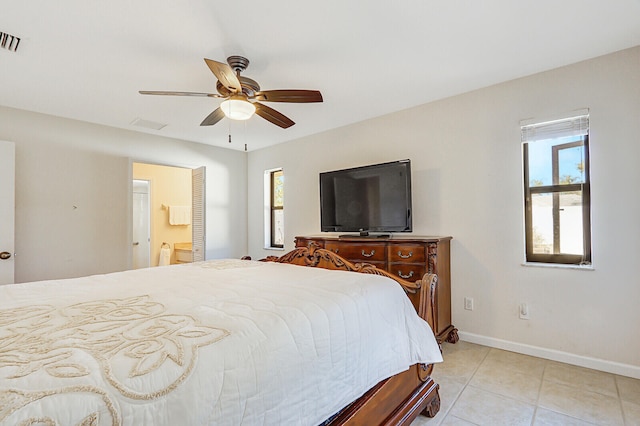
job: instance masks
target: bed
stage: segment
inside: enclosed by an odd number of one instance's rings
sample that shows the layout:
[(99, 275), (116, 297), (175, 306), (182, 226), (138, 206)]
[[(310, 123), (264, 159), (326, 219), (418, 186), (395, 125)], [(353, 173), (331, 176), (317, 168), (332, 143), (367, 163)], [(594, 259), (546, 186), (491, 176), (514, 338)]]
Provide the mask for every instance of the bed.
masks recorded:
[(431, 274), (414, 283), (407, 282), (365, 264), (352, 264), (329, 251), (308, 247), (262, 261), (230, 259), (130, 271), (72, 279), (0, 286), (0, 425), (277, 425), (408, 424), (421, 413), (433, 416), (439, 409), (438, 385), (430, 378), (433, 363), (443, 360), (429, 324), (436, 278)]

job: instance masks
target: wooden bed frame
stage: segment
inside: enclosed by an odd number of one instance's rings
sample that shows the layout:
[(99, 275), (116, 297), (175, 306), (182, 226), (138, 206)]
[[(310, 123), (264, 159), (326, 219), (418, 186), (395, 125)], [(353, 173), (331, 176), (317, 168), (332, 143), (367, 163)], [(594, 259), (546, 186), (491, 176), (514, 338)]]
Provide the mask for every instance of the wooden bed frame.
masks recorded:
[[(345, 408), (325, 424), (329, 426), (346, 425), (408, 425), (421, 413), (432, 418), (440, 409), (439, 387), (430, 376), (434, 365), (416, 364), (405, 371), (380, 382), (361, 397)], [(423, 278), (415, 282), (409, 282), (366, 263), (352, 263), (332, 252), (312, 244), (308, 247), (298, 248), (280, 257), (270, 256), (261, 261), (267, 261), (336, 270), (341, 270), (380, 275), (388, 277), (399, 283), (404, 289), (420, 317), (426, 320), (433, 329), (434, 319), (434, 296), (437, 280), (435, 274), (425, 274)]]

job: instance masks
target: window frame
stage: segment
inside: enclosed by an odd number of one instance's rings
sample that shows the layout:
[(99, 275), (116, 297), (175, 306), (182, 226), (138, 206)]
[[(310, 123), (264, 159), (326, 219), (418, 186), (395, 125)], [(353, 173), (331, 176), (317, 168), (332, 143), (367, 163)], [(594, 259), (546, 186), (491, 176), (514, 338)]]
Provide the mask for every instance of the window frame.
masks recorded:
[[(536, 141), (522, 141), (524, 190), (525, 226), (525, 262), (539, 264), (537, 263), (575, 265), (592, 265), (591, 226), (590, 168), (589, 137), (588, 133), (581, 136), (581, 140), (558, 145), (552, 147), (552, 177), (553, 181), (551, 185), (530, 186), (528, 149), (530, 143), (536, 143)], [(559, 201), (559, 196), (564, 193), (578, 192), (582, 194), (582, 218), (583, 254), (559, 254), (559, 214), (560, 210)], [(552, 209), (554, 233), (554, 253), (533, 253), (534, 236), (533, 227), (533, 214), (532, 195), (542, 193), (553, 193), (553, 204)], [(559, 177), (558, 154), (560, 150), (583, 145), (584, 151), (584, 183), (559, 184)]]
[[(282, 211), (282, 225), (284, 234), (284, 168), (272, 168), (264, 171), (264, 249), (284, 250), (284, 235), (282, 244), (276, 244), (276, 212)], [(283, 194), (281, 206), (276, 206), (275, 197), (275, 178), (278, 173), (282, 173), (283, 183)]]
[(276, 220), (275, 216), (277, 211), (282, 211), (282, 215), (284, 216), (284, 193), (283, 196), (282, 205), (276, 205), (275, 196), (275, 184), (276, 174), (280, 173), (284, 179), (284, 174), (282, 169), (277, 169), (270, 172), (270, 247), (275, 248), (284, 248), (284, 241), (281, 245), (276, 243)]

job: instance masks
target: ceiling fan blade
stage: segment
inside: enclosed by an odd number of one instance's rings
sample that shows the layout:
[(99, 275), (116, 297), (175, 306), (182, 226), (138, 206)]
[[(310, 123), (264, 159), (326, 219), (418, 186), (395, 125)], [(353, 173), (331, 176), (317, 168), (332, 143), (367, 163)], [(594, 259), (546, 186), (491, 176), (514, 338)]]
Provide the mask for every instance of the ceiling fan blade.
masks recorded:
[(258, 102), (254, 102), (253, 104), (256, 108), (255, 113), (270, 122), (282, 128), (288, 128), (294, 125), (295, 123), (287, 117), (279, 112), (265, 105)]
[(304, 103), (319, 102), (323, 102), (322, 94), (318, 91), (314, 90), (269, 90), (267, 91), (259, 91), (253, 98), (259, 101), (280, 102)]
[(213, 73), (217, 78), (219, 82), (232, 92), (234, 93), (241, 92), (242, 88), (240, 82), (238, 78), (231, 67), (227, 64), (204, 58), (205, 61)]
[(222, 96), (218, 94), (207, 93), (197, 92), (187, 92), (165, 91), (139, 91), (140, 94), (149, 95), (159, 95), (182, 96), (206, 97), (222, 98)]
[(200, 125), (201, 126), (208, 126), (213, 125), (220, 121), (221, 119), (225, 117), (225, 116), (221, 108), (218, 107), (204, 119)]

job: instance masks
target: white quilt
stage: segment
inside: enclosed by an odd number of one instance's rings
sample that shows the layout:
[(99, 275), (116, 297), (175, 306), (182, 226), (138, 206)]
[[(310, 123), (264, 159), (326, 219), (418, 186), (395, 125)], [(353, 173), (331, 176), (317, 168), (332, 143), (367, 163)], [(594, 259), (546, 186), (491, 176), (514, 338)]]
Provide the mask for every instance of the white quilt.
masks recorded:
[(418, 317), (399, 284), (380, 276), (255, 261), (223, 260), (108, 274), (75, 279), (0, 286), (0, 425), (317, 425), (354, 400), (379, 381), (404, 370), (416, 362), (433, 363), (443, 360), (429, 325)]

